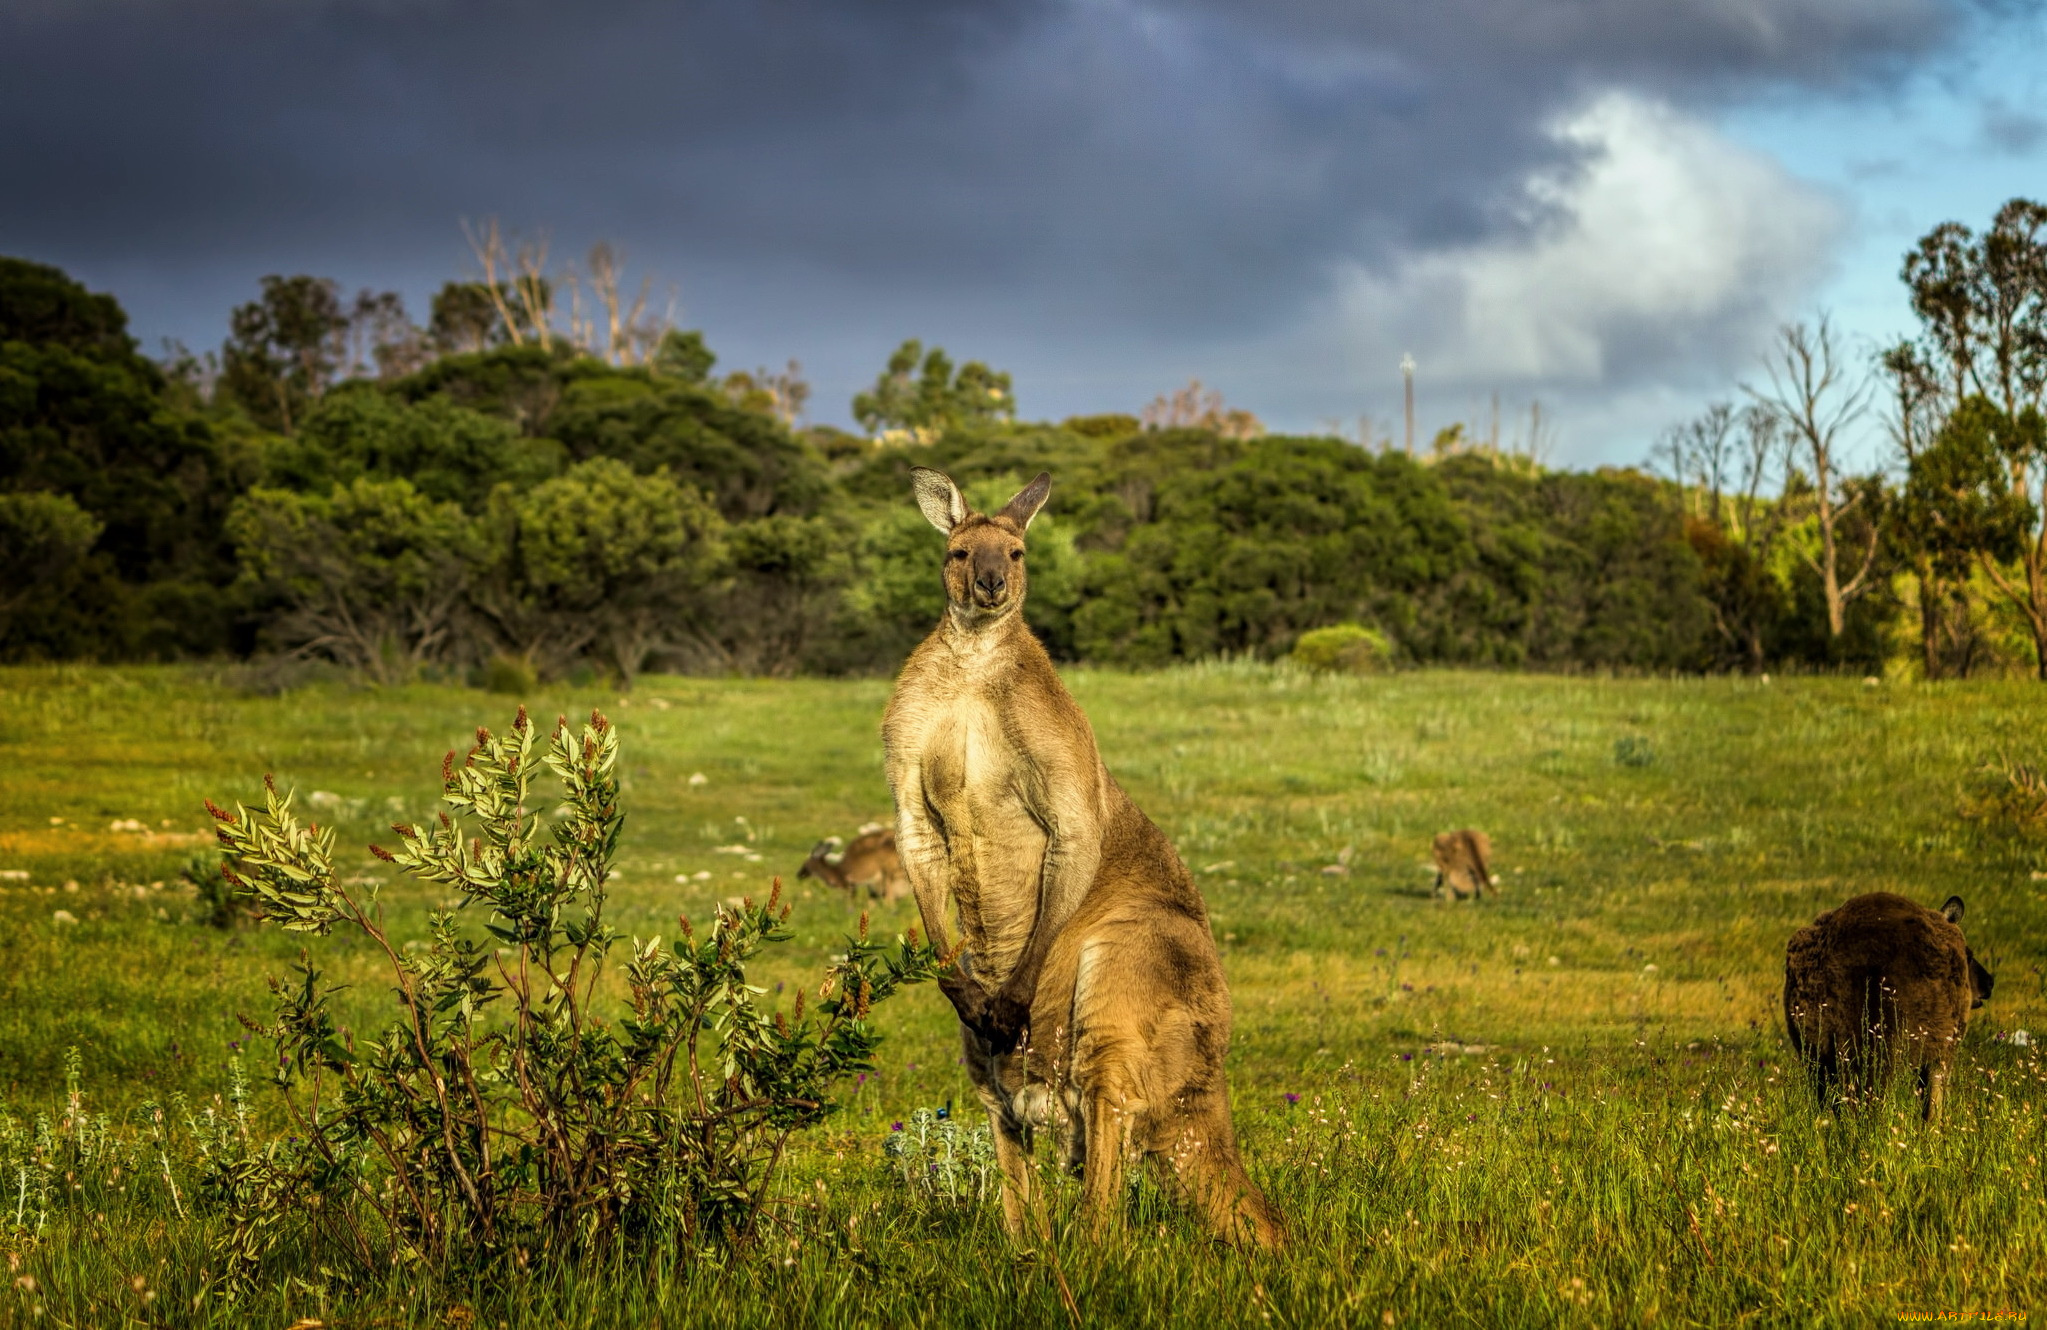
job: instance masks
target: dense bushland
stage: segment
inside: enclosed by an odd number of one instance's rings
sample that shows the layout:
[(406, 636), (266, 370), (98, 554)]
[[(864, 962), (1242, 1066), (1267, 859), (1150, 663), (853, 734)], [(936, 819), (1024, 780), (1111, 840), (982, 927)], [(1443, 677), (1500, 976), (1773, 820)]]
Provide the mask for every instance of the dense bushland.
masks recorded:
[[(984, 500), (1049, 468), (1056, 498), (1034, 542), (1033, 623), (1059, 658), (1138, 667), (1226, 654), (1284, 655), (1307, 630), (1353, 622), (1385, 635), (1390, 662), (1568, 670), (1882, 669), (1893, 657), (1931, 677), (2047, 664), (2047, 440), (2039, 421), (2047, 373), (2047, 209), (2015, 199), (1981, 238), (1954, 224), (1930, 234), (1906, 265), (1923, 336), (1885, 351), (1873, 380), (1853, 366), (1825, 322), (1784, 328), (1747, 409), (1717, 406), (1655, 445), (1656, 470), (1555, 471), (1448, 429), (1422, 458), (1327, 438), (1279, 437), (1193, 388), (1134, 416), (1019, 423), (1008, 375), (906, 342), (855, 408), (870, 437), (795, 425), (808, 392), (796, 369), (719, 374), (701, 334), (629, 320), (607, 340), (592, 324), (550, 333), (549, 286), (531, 273), (499, 289), (450, 283), (425, 330), (411, 327), (395, 294), (341, 302), (331, 282), (268, 278), (217, 358), (139, 356), (117, 303), (33, 262), (0, 262), (0, 660), (255, 655), (333, 661), (370, 678), (632, 676), (649, 668), (705, 673), (864, 673), (890, 670), (939, 613), (928, 537), (903, 497), (912, 464), (944, 466)], [(1899, 447), (1895, 475), (1855, 473), (1842, 431), (1879, 407)]]

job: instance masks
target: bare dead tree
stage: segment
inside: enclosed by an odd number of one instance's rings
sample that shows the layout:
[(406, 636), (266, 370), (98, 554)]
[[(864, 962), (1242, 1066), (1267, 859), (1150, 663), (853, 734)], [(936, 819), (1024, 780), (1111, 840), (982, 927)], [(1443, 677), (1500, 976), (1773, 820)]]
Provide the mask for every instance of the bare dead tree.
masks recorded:
[(542, 231), (532, 239), (521, 242), (515, 254), (516, 275), (513, 284), (533, 336), (543, 350), (552, 349), (552, 285), (546, 273), (549, 242), (546, 232)]
[(1730, 403), (1711, 403), (1698, 417), (1667, 429), (1652, 452), (1652, 464), (1664, 468), (1678, 486), (1689, 515), (1721, 524), (1723, 496), (1735, 459), (1734, 436), (1738, 413)]
[(1878, 527), (1873, 521), (1855, 573), (1844, 580), (1837, 533), (1843, 518), (1868, 494), (1866, 489), (1843, 486), (1840, 451), (1842, 432), (1865, 412), (1868, 395), (1868, 383), (1854, 381), (1828, 317), (1822, 314), (1813, 325), (1801, 321), (1782, 326), (1764, 360), (1768, 391), (1745, 386), (1745, 391), (1777, 417), (1812, 470), (1814, 510), (1820, 534), (1820, 553), (1804, 555), (1821, 579), (1831, 637), (1837, 638), (1844, 632), (1846, 607), (1870, 588), (1870, 575), (1876, 563)]
[(1184, 428), (1209, 430), (1225, 438), (1250, 439), (1264, 435), (1265, 428), (1255, 415), (1246, 410), (1227, 407), (1220, 391), (1205, 388), (1198, 378), (1190, 380), (1186, 387), (1169, 394), (1161, 394), (1141, 412), (1141, 420), (1147, 429), (1165, 429)]
[(499, 276), (501, 272), (509, 272), (511, 267), (498, 221), (493, 216), (474, 228), (466, 219), (461, 223), (464, 234), (483, 273), (483, 285), (511, 341), (516, 345), (522, 345), (526, 338), (505, 295), (505, 280)]

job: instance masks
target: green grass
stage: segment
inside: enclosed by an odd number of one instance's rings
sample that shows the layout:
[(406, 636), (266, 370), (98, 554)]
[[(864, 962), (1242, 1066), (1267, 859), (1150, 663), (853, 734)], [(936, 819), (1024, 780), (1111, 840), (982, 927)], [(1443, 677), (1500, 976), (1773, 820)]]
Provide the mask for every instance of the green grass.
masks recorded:
[[(1928, 686), (1843, 680), (1600, 680), (1442, 672), (1345, 680), (1230, 664), (1147, 675), (1071, 673), (1111, 768), (1176, 841), (1207, 892), (1237, 1007), (1231, 1073), (1248, 1160), (1293, 1223), (1294, 1245), (1275, 1256), (1221, 1250), (1141, 1186), (1126, 1237), (1025, 1249), (1003, 1239), (991, 1209), (933, 1210), (891, 1181), (878, 1147), (890, 1124), (918, 1106), (971, 1102), (944, 999), (921, 989), (883, 1012), (884, 1062), (833, 1125), (807, 1138), (788, 1180), (793, 1223), (764, 1246), (727, 1258), (665, 1253), (623, 1270), (535, 1271), (508, 1290), (442, 1286), (410, 1275), (341, 1297), (308, 1278), (234, 1309), (202, 1298), (207, 1224), (178, 1223), (156, 1189), (103, 1187), (39, 1238), (14, 1230), (0, 1323), (441, 1324), (1070, 1324), (1137, 1324), (1871, 1324), (1902, 1316), (2047, 1310), (2047, 1070), (2008, 1031), (2047, 1033), (2047, 850), (1958, 813), (1999, 752), (2038, 757), (2047, 691), (2021, 682)], [(441, 752), (508, 718), (513, 700), (445, 686), (242, 696), (195, 669), (0, 670), (0, 869), (30, 876), (0, 880), (0, 1098), (19, 1119), (61, 1102), (64, 1049), (82, 1050), (86, 1101), (115, 1116), (178, 1091), (204, 1103), (223, 1088), (238, 1011), (258, 1015), (296, 940), (196, 926), (174, 876), (209, 797), (252, 799), (270, 770), (356, 845), (432, 807)], [(628, 698), (584, 689), (528, 698), (537, 715), (603, 706), (623, 730), (629, 823), (611, 918), (645, 936), (793, 871), (816, 839), (887, 815), (877, 728), (886, 682), (650, 680)], [(1882, 887), (1931, 903), (1962, 893), (1972, 945), (1999, 980), (1964, 1049), (1948, 1118), (1922, 1131), (1903, 1101), (1871, 1117), (1832, 1121), (1817, 1110), (1787, 1059), (1777, 1001), (1789, 931), (1849, 895)], [(1504, 881), (1498, 900), (1452, 906), (1429, 898), (1428, 838), (1458, 825), (1489, 832)], [(769, 980), (811, 975), (853, 918), (836, 896), (796, 884), (798, 937)], [(321, 942), (358, 1023), (388, 1010), (371, 956), (341, 938)], [(385, 893), (403, 932), (434, 902), (401, 881)], [(13, 1180), (0, 1179), (0, 1232), (13, 1222)], [(366, 853), (352, 872), (388, 877)]]

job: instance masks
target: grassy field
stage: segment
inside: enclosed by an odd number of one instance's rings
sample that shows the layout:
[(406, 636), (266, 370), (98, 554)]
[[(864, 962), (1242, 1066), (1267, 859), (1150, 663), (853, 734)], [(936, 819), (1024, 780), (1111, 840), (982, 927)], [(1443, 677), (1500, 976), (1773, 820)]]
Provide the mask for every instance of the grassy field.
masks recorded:
[[(1221, 1250), (1141, 1185), (1126, 1237), (1023, 1248), (1002, 1237), (992, 1205), (949, 1205), (905, 1190), (880, 1143), (915, 1108), (971, 1103), (944, 999), (921, 989), (882, 1011), (884, 1060), (842, 1115), (807, 1139), (787, 1182), (798, 1223), (739, 1255), (658, 1254), (629, 1268), (535, 1271), (510, 1289), (446, 1286), (408, 1274), (343, 1296), (310, 1272), (234, 1308), (206, 1295), (207, 1222), (181, 1222), (157, 1187), (95, 1181), (39, 1235), (16, 1221), (16, 1180), (0, 1176), (0, 1244), (10, 1251), (0, 1322), (48, 1324), (956, 1324), (1861, 1324), (2047, 1313), (2047, 1071), (2025, 1030), (2047, 1036), (2047, 846), (1960, 816), (1998, 755), (2039, 757), (2047, 691), (2021, 682), (1929, 686), (1849, 680), (1601, 680), (1444, 672), (1340, 680), (1234, 664), (1148, 675), (1070, 674), (1112, 769), (1175, 841), (1204, 884), (1237, 1006), (1232, 1079), (1250, 1167), (1290, 1217), (1295, 1241), (1277, 1256)], [(0, 1094), (17, 1124), (62, 1104), (67, 1049), (79, 1049), (83, 1102), (117, 1122), (145, 1100), (219, 1095), (243, 1029), (298, 942), (269, 932), (204, 928), (174, 874), (207, 827), (201, 798), (255, 800), (267, 770), (357, 845), (432, 808), (441, 753), (508, 719), (515, 700), (447, 686), (244, 695), (193, 669), (52, 668), (0, 670)], [(652, 935), (794, 870), (815, 840), (888, 815), (877, 728), (886, 682), (649, 680), (627, 698), (583, 688), (524, 699), (542, 716), (603, 706), (622, 729), (629, 824), (611, 916), (621, 929)], [(1947, 1119), (1922, 1130), (1906, 1106), (1837, 1121), (1817, 1110), (1788, 1060), (1777, 1000), (1789, 931), (1850, 895), (1882, 887), (1931, 903), (1962, 893), (1972, 945), (1999, 985), (1969, 1035)], [(1453, 905), (1430, 898), (1429, 836), (1462, 825), (1491, 834), (1503, 880), (1497, 900)], [(853, 919), (842, 900), (806, 882), (774, 982), (812, 975)], [(339, 937), (323, 945), (356, 1020), (380, 1020), (389, 1003), (366, 950)], [(400, 881), (385, 893), (403, 935), (437, 902)], [(365, 852), (354, 873), (389, 877)]]

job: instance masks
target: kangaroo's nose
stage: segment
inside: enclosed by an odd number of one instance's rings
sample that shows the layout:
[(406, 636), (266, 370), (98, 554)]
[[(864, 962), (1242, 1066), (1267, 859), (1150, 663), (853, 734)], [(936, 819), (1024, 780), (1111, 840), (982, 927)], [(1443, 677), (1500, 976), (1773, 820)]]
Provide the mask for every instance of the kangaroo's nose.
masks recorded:
[(986, 596), (992, 598), (1000, 595), (1006, 587), (1006, 577), (999, 572), (984, 572), (976, 576), (976, 588)]

